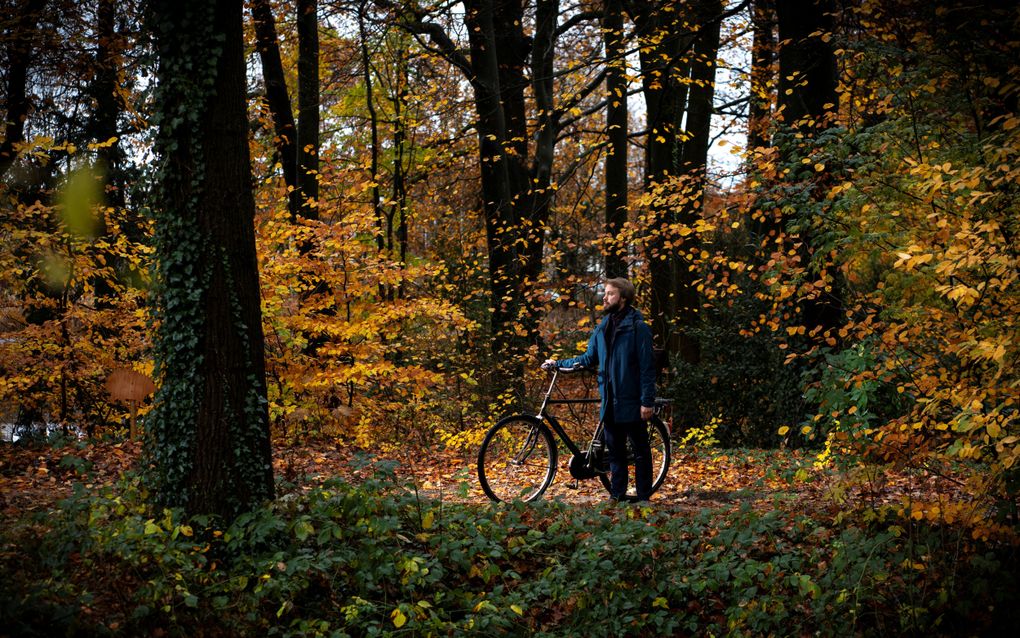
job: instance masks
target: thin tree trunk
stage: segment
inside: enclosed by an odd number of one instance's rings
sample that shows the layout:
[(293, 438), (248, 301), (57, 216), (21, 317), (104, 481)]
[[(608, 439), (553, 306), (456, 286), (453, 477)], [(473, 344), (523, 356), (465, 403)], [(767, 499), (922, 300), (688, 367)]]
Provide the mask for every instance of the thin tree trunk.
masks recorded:
[[(408, 234), (408, 198), (406, 177), (407, 147), (407, 114), (408, 80), (407, 51), (403, 46), (398, 50), (397, 74), (397, 87), (392, 101), (394, 108), (394, 147), (392, 197), (393, 203), (390, 218), (397, 217), (396, 237), (397, 245), (396, 251), (402, 273), (406, 267)], [(404, 281), (402, 276), (395, 290), (396, 298), (404, 298)]]
[(3, 139), (0, 143), (0, 178), (3, 178), (12, 166), (17, 156), (15, 145), (24, 141), (24, 125), (29, 109), (27, 90), (28, 71), (31, 60), (32, 42), (37, 29), (37, 12), (30, 9), (31, 1), (21, 2), (8, 46), (7, 57), (8, 64), (6, 92), (6, 103), (7, 109), (4, 119)]
[[(362, 66), (366, 95), (366, 107), (369, 115), (370, 145), (369, 151), (370, 155), (369, 175), (371, 186), (371, 196), (372, 208), (376, 225), (376, 244), (378, 252), (382, 253), (385, 247), (385, 226), (384, 213), (381, 201), (381, 191), (379, 183), (379, 119), (376, 111), (374, 97), (374, 85), (372, 77), (371, 61), (368, 45), (368, 36), (365, 24), (365, 16), (366, 2), (362, 1), (359, 6), (358, 23)], [(380, 295), (384, 296), (384, 291), (380, 283)]]
[(765, 148), (769, 146), (768, 128), (773, 98), (771, 86), (774, 79), (773, 65), (775, 60), (775, 10), (773, 4), (774, 0), (753, 0), (752, 8), (753, 40), (751, 54), (752, 61), (748, 131), (748, 148), (752, 150), (758, 148)]
[(115, 27), (117, 3), (113, 0), (99, 0), (97, 11), (97, 26), (96, 71), (91, 91), (97, 104), (90, 123), (89, 139), (104, 144), (113, 138), (113, 143), (100, 147), (97, 154), (106, 171), (108, 185), (107, 196), (114, 207), (120, 208), (124, 206), (124, 184), (122, 163), (124, 156), (119, 140), (118, 119), (123, 110), (123, 104), (118, 91), (118, 73), (123, 45), (118, 38)]
[(301, 197), (301, 215), (308, 219), (318, 219), (319, 128), (320, 116), (318, 17), (317, 0), (297, 0), (297, 28), (299, 44), (298, 69), (298, 128), (297, 132), (298, 154), (297, 180)]
[(606, 119), (608, 146), (605, 162), (605, 232), (611, 239), (606, 251), (605, 264), (605, 273), (608, 278), (627, 276), (626, 246), (618, 245), (615, 240), (627, 222), (628, 194), (628, 110), (626, 70), (626, 47), (622, 4), (621, 0), (605, 0), (602, 25), (605, 43), (607, 108)]
[[(116, 34), (116, 4), (114, 0), (99, 0), (96, 13), (96, 41), (95, 74), (90, 86), (90, 92), (95, 102), (95, 108), (89, 120), (86, 137), (101, 145), (97, 151), (97, 157), (104, 179), (107, 202), (114, 208), (123, 209), (125, 205), (125, 179), (123, 169), (124, 154), (119, 141), (118, 119), (123, 111), (123, 103), (119, 96), (118, 75), (123, 44)], [(97, 274), (92, 280), (97, 308), (109, 308), (115, 294), (111, 279), (113, 271)], [(98, 244), (95, 249), (103, 256), (105, 264), (112, 268), (118, 260), (113, 251)], [(105, 214), (99, 214), (96, 232), (98, 236), (106, 236), (108, 232)]]
[(260, 58), (266, 90), (266, 101), (274, 124), (275, 142), (283, 172), (284, 181), (289, 190), (288, 201), (288, 209), (292, 218), (296, 219), (300, 213), (301, 203), (301, 192), (297, 178), (296, 127), (282, 63), (274, 17), (268, 0), (252, 0), (251, 8), (256, 39), (256, 45)]
[[(701, 216), (705, 201), (706, 172), (711, 129), (715, 83), (716, 62), (720, 39), (722, 4), (719, 0), (700, 0), (696, 7), (699, 28), (694, 42), (692, 62), (690, 66), (690, 87), (687, 104), (684, 141), (680, 144), (678, 169), (684, 194), (676, 212), (678, 222), (692, 228)], [(670, 352), (677, 352), (685, 362), (697, 364), (700, 360), (700, 346), (690, 329), (697, 323), (700, 297), (696, 289), (696, 280), (700, 275), (690, 267), (694, 264), (693, 255), (701, 249), (695, 233), (684, 238), (683, 253), (673, 257), (675, 291), (672, 335), (676, 345), (670, 344)]]
[[(681, 123), (687, 100), (688, 86), (679, 79), (689, 76), (689, 64), (685, 55), (691, 47), (692, 37), (682, 23), (689, 14), (688, 7), (674, 0), (664, 0), (654, 5), (634, 1), (630, 10), (642, 42), (639, 57), (641, 65), (642, 87), (646, 105), (647, 133), (645, 149), (645, 186), (649, 191), (677, 174), (677, 144), (682, 132)], [(676, 214), (669, 205), (653, 203), (648, 211), (648, 240), (647, 256), (651, 281), (650, 300), (650, 320), (655, 341), (659, 347), (676, 349), (676, 340), (672, 338), (672, 318), (676, 307), (673, 251), (665, 246)]]

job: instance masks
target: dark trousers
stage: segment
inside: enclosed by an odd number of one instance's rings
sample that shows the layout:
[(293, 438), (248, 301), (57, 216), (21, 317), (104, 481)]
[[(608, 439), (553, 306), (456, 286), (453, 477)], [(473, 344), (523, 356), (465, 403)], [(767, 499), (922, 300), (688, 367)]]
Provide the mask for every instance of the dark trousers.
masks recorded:
[(627, 440), (630, 440), (634, 455), (636, 496), (638, 500), (646, 500), (651, 497), (652, 477), (651, 453), (647, 425), (644, 421), (616, 423), (611, 414), (607, 416), (605, 427), (605, 441), (610, 464), (610, 490), (612, 498), (622, 498), (626, 495), (628, 483)]

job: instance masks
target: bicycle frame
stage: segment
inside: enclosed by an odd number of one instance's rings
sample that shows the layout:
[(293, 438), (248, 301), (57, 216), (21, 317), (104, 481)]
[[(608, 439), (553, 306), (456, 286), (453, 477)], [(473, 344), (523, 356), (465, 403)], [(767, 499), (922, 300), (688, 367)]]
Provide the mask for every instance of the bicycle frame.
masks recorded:
[(552, 395), (559, 373), (568, 371), (582, 371), (584, 368), (562, 369), (557, 367), (553, 369), (552, 378), (544, 397), (540, 408), (535, 416), (539, 420), (547, 423), (550, 428), (567, 447), (571, 454), (578, 456), (587, 455), (589, 451), (593, 449), (593, 444), (601, 435), (604, 424), (601, 419), (589, 442), (587, 451), (581, 449), (577, 446), (559, 423), (555, 416), (546, 411), (548, 405), (585, 404), (600, 403), (600, 398), (568, 399), (553, 399)]

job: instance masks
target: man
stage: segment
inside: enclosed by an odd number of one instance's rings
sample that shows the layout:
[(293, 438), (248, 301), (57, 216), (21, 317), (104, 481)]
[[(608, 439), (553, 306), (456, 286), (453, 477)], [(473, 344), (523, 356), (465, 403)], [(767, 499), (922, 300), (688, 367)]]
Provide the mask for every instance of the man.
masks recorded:
[(549, 359), (542, 366), (579, 367), (598, 367), (598, 385), (601, 398), (600, 418), (605, 422), (605, 441), (609, 456), (611, 477), (610, 496), (615, 500), (625, 500), (628, 485), (627, 438), (631, 441), (635, 456), (635, 482), (637, 501), (644, 501), (650, 497), (652, 482), (651, 454), (646, 421), (654, 415), (655, 373), (651, 330), (638, 310), (632, 307), (636, 290), (628, 279), (615, 278), (605, 281), (603, 319), (593, 332), (583, 355), (558, 361)]

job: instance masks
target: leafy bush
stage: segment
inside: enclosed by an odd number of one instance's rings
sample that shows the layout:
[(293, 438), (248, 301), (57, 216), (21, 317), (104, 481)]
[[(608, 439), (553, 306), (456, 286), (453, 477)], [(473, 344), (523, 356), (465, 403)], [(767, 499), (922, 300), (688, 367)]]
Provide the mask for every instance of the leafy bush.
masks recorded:
[(821, 434), (823, 438), (832, 433), (843, 433), (849, 439), (864, 435), (869, 429), (891, 421), (903, 415), (912, 402), (910, 395), (896, 390), (905, 381), (896, 374), (896, 365), (887, 365), (888, 355), (868, 339), (836, 352), (823, 351), (819, 365), (805, 373), (805, 399), (817, 407), (817, 413), (806, 427), (812, 437)]
[(456, 505), (425, 499), (401, 486), (384, 467), (360, 486), (337, 481), (286, 496), (227, 525), (203, 518), (183, 520), (176, 511), (151, 512), (136, 480), (90, 493), (81, 488), (48, 517), (53, 527), (40, 535), (42, 518), (5, 529), (0, 622), (16, 635), (91, 634), (149, 635), (158, 629), (177, 635), (371, 636), (376, 635), (734, 635), (868, 635), (982, 633), (1006, 628), (1017, 621), (1016, 549), (970, 540), (964, 532), (928, 526), (880, 523), (858, 525), (751, 506), (686, 514), (639, 508), (576, 509), (556, 502), (494, 506)]
[(703, 427), (717, 419), (722, 423), (713, 434), (723, 447), (771, 447), (779, 443), (776, 433), (780, 426), (798, 422), (806, 410), (801, 394), (799, 372), (795, 367), (784, 365), (785, 354), (768, 333), (760, 331), (751, 333), (747, 328), (763, 309), (751, 293), (732, 298), (730, 306), (721, 304), (703, 311), (701, 323), (690, 330), (701, 345), (701, 361), (697, 364), (690, 364), (678, 359), (673, 362), (673, 381), (666, 391), (674, 401), (675, 417), (681, 427)]

